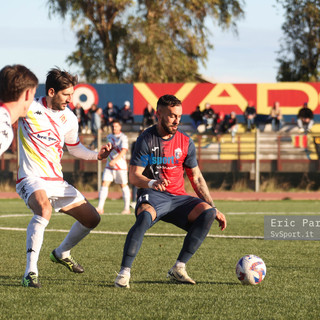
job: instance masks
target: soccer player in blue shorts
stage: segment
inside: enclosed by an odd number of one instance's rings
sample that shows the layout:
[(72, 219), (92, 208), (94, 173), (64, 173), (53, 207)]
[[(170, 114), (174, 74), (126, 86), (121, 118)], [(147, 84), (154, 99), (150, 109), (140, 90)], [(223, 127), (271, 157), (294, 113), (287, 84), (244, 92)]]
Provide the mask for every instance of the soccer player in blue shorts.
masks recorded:
[[(130, 183), (138, 187), (137, 203), (135, 208), (136, 222), (129, 231), (125, 242), (121, 267), (115, 281), (115, 287), (129, 288), (130, 273), (132, 264), (141, 246), (145, 232), (159, 220), (171, 223), (187, 231), (182, 248), (175, 264), (168, 272), (167, 276), (173, 280), (184, 283), (195, 284), (195, 281), (186, 273), (186, 264), (201, 245), (209, 231), (214, 220), (218, 221), (221, 230), (225, 229), (227, 224), (225, 216), (216, 208), (209, 192), (207, 185), (197, 164), (195, 146), (191, 138), (178, 129), (182, 114), (182, 102), (172, 95), (163, 95), (157, 102), (157, 113), (158, 123), (144, 131), (138, 138), (133, 156), (130, 161), (129, 178)], [(189, 196), (185, 191), (183, 174), (184, 169), (198, 197)]]

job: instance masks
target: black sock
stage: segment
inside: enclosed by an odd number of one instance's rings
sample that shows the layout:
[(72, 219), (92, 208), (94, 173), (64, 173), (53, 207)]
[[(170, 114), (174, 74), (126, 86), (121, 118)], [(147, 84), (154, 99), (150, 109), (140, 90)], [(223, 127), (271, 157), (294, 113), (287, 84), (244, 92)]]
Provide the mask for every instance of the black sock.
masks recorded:
[(194, 221), (186, 236), (181, 250), (179, 255), (178, 260), (182, 262), (187, 263), (200, 246), (204, 240), (207, 235), (216, 216), (216, 212), (214, 208), (210, 208), (202, 212), (198, 218)]
[(150, 228), (152, 223), (152, 219), (151, 214), (147, 211), (142, 211), (137, 217), (136, 221), (128, 233), (124, 247), (122, 263), (121, 266), (131, 268), (133, 262), (135, 258), (138, 253), (142, 243), (145, 232)]

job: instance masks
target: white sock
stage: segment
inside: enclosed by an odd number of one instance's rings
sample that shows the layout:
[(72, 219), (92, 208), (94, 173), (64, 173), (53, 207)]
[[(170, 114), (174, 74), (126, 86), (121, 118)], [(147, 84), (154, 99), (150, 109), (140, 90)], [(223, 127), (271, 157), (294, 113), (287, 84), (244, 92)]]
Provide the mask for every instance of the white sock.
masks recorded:
[(130, 210), (130, 189), (128, 185), (127, 185), (123, 188), (122, 189), (122, 194), (124, 202), (124, 210)]
[(186, 264), (185, 263), (178, 260), (177, 260), (175, 264), (175, 266), (181, 268), (179, 267), (185, 268)]
[(128, 275), (130, 276), (131, 272), (131, 268), (127, 267), (121, 267), (119, 274)]
[(90, 233), (91, 229), (84, 226), (80, 223), (81, 222), (76, 221), (71, 228), (68, 234), (59, 247), (54, 250), (56, 254), (59, 259), (63, 259), (69, 257), (71, 248), (72, 248), (86, 236)]
[(26, 248), (27, 252), (27, 262), (25, 272), (25, 276), (27, 276), (29, 272), (33, 272), (38, 276), (38, 271), (37, 264), (39, 256), (40, 251), (42, 246), (44, 234), (45, 229), (49, 222), (49, 221), (42, 217), (38, 215), (34, 215), (30, 221), (27, 230)]
[(109, 188), (110, 187), (102, 186), (99, 193), (99, 199), (98, 208), (103, 210), (104, 209), (104, 205), (106, 200), (108, 196), (108, 192)]

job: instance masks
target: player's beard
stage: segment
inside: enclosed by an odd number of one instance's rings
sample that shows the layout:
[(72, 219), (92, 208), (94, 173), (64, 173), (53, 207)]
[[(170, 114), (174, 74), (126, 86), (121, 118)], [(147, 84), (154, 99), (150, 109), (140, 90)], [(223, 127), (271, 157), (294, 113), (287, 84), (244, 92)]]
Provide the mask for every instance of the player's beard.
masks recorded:
[(162, 118), (161, 123), (161, 125), (165, 132), (169, 134), (174, 134), (176, 133), (178, 126), (177, 124), (176, 126), (177, 128), (173, 128), (172, 126), (168, 126)]
[(65, 108), (59, 100), (58, 95), (57, 97), (56, 95), (52, 97), (51, 106), (52, 104), (52, 110), (64, 110)]

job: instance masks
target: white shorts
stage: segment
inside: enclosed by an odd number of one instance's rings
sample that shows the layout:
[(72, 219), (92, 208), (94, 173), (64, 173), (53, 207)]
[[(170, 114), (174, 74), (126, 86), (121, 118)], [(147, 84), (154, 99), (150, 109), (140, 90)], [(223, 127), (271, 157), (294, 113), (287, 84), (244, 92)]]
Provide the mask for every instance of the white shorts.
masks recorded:
[(102, 179), (103, 181), (107, 181), (111, 182), (113, 181), (117, 184), (128, 184), (128, 171), (126, 170), (111, 170), (107, 168), (105, 168), (103, 172)]
[(24, 179), (16, 185), (16, 190), (19, 195), (24, 201), (28, 207), (28, 199), (35, 191), (39, 190), (43, 190), (45, 191), (50, 202), (55, 211), (58, 212), (63, 208), (67, 206), (81, 201), (85, 199), (83, 195), (76, 189), (65, 181), (47, 181), (41, 178), (35, 177), (29, 177)]

